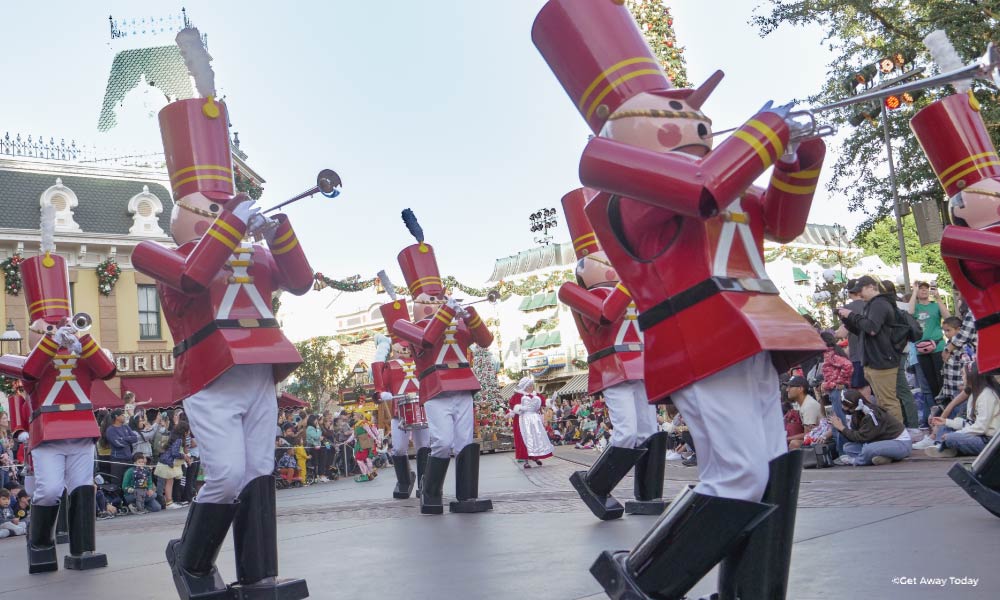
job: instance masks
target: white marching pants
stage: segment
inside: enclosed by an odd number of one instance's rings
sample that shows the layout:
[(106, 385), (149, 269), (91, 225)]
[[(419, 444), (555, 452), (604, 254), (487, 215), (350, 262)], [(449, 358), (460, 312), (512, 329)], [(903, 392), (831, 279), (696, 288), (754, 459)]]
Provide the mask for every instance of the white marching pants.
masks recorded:
[(423, 404), (428, 419), (431, 455), (438, 458), (449, 458), (453, 449), (456, 454), (472, 442), (474, 437), (473, 395), (470, 391), (445, 392)]
[(759, 501), (763, 495), (769, 476), (769, 461), (787, 452), (786, 438), (781, 410), (779, 379), (767, 352), (761, 352), (670, 395), (689, 427), (696, 451), (700, 480), (694, 491), (707, 495), (750, 501)]
[(397, 456), (407, 456), (409, 444), (412, 435), (413, 445), (415, 449), (430, 446), (430, 427), (408, 431), (404, 430), (399, 426), (403, 423), (397, 418), (392, 418), (391, 423), (393, 454)]
[(235, 502), (242, 489), (253, 479), (273, 473), (275, 430), (278, 413), (272, 366), (268, 364), (234, 366), (208, 386), (183, 401), (183, 406), (199, 448), (205, 476), (205, 484), (198, 494), (197, 502), (229, 504)]
[(641, 444), (658, 430), (656, 407), (648, 403), (644, 382), (640, 379), (617, 384), (605, 389), (603, 393), (613, 428), (610, 443), (614, 447), (634, 448)]
[(59, 503), (65, 489), (71, 492), (81, 486), (94, 484), (95, 442), (90, 438), (48, 441), (40, 444), (31, 450), (34, 472), (34, 478), (32, 496), (32, 504), (40, 506), (53, 506)]

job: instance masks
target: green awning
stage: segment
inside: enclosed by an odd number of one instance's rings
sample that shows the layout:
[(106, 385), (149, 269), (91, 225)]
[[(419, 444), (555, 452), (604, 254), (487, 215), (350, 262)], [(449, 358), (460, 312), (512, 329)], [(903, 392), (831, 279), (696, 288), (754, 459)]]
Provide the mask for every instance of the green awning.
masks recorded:
[(531, 304), (532, 296), (524, 296), (518, 308), (518, 310), (524, 311), (528, 310), (528, 306)]
[(524, 340), (521, 347), (523, 352), (525, 350), (530, 350), (536, 347), (536, 336), (532, 335), (528, 335)]
[(806, 315), (810, 314), (808, 309), (802, 307), (798, 307), (797, 312), (801, 315)]
[(522, 310), (526, 311), (530, 311), (535, 310), (539, 308), (544, 298), (544, 294), (535, 294), (530, 297), (528, 304)]
[(549, 293), (545, 296), (544, 300), (541, 306), (544, 307), (553, 307), (557, 305), (557, 295), (554, 291)]
[(793, 265), (793, 281), (798, 282), (809, 281), (809, 277), (802, 268)]
[(549, 336), (547, 342), (549, 346), (561, 346), (561, 333), (557, 330), (549, 332)]

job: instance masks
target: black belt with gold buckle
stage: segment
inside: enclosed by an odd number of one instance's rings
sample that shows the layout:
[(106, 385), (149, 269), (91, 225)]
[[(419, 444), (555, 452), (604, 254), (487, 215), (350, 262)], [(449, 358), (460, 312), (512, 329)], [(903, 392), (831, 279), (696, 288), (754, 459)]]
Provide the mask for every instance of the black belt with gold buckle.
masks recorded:
[(441, 370), (445, 370), (465, 368), (469, 368), (470, 364), (466, 362), (461, 362), (457, 363), (436, 364), (422, 371), (418, 376), (418, 380), (422, 380), (434, 372)]
[(93, 411), (93, 405), (90, 403), (77, 403), (75, 404), (53, 404), (40, 407), (32, 412), (29, 421), (33, 421), (42, 414), (47, 413), (61, 412), (88, 411)]
[(761, 293), (778, 295), (779, 291), (774, 283), (767, 279), (719, 277), (713, 276), (667, 299), (648, 310), (641, 313), (638, 318), (639, 329), (644, 331), (669, 318), (719, 293), (726, 292)]
[(279, 326), (277, 319), (271, 318), (246, 318), (244, 319), (221, 319), (210, 322), (188, 338), (175, 345), (173, 349), (173, 356), (176, 358), (206, 338), (217, 330), (222, 329), (278, 328)]
[(592, 363), (602, 358), (621, 352), (641, 352), (643, 349), (643, 343), (630, 343), (628, 344), (621, 344), (608, 347), (591, 354), (587, 358), (587, 362)]

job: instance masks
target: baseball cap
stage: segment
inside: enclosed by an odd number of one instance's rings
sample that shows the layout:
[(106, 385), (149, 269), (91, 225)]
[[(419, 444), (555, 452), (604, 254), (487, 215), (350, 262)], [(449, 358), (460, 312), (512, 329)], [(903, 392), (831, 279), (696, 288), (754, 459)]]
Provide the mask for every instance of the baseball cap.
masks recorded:
[(794, 376), (789, 379), (787, 383), (787, 387), (798, 387), (807, 388), (808, 386), (807, 382), (805, 378), (801, 376)]
[(849, 287), (848, 291), (855, 294), (860, 293), (864, 287), (869, 285), (879, 288), (879, 284), (873, 277), (865, 275), (859, 278)]

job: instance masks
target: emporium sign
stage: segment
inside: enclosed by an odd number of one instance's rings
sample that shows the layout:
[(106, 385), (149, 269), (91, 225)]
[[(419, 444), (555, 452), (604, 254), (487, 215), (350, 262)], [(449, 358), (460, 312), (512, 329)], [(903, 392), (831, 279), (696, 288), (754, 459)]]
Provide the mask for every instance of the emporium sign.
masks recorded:
[(154, 375), (161, 375), (172, 374), (174, 369), (174, 357), (170, 351), (164, 352), (115, 352), (115, 360), (117, 368), (119, 374), (127, 374), (131, 376)]

